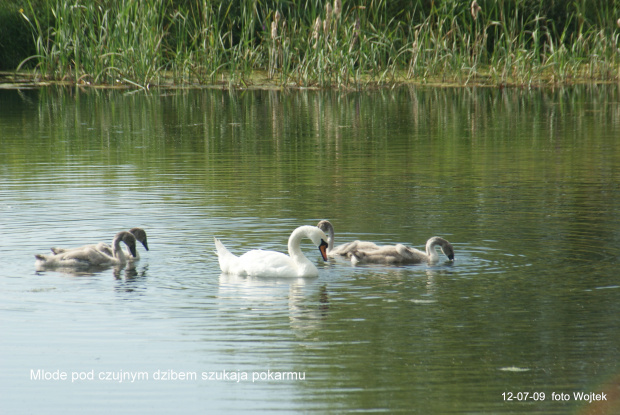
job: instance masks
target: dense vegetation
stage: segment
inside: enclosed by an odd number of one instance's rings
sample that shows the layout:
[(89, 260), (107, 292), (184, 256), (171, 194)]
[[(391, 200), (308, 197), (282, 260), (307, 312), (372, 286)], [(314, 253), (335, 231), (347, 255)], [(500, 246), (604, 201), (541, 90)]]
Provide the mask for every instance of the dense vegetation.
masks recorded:
[(39, 78), (91, 84), (128, 84), (144, 87), (154, 84), (210, 84), (224, 82), (232, 86), (253, 84), (261, 78), (278, 85), (357, 87), (372, 84), (390, 84), (403, 81), (523, 85), (588, 81), (618, 81), (620, 57), (620, 0), (391, 0), (330, 0), (283, 1), (233, 0), (92, 0), (88, 1), (28, 0), (22, 4), (0, 0), (0, 65), (5, 69), (30, 68)]

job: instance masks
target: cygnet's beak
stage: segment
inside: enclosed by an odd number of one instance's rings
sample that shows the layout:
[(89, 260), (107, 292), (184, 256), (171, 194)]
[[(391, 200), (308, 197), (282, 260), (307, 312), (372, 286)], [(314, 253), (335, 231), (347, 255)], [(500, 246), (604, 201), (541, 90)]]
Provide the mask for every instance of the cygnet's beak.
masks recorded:
[(440, 248), (441, 252), (445, 254), (451, 262), (455, 260), (454, 252), (452, 249), (448, 249), (444, 250), (443, 248)]
[(131, 244), (130, 244), (129, 248), (131, 255), (135, 258), (137, 255), (136, 251), (136, 247), (135, 243)]
[(323, 260), (326, 261), (328, 260), (327, 256), (327, 252), (328, 244), (323, 240), (321, 240), (321, 244), (319, 246), (319, 250), (321, 253)]

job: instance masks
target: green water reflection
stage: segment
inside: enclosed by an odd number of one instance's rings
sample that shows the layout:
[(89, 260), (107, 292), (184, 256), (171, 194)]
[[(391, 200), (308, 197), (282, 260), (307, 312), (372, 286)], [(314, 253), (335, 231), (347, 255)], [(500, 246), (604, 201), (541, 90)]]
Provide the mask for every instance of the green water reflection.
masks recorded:
[[(237, 242), (234, 251), (259, 244), (259, 235), (226, 224), (242, 218), (254, 228), (272, 227), (285, 236), (292, 223), (309, 223), (325, 217), (331, 220), (341, 242), (359, 237), (422, 246), (428, 237), (441, 234), (456, 245), (456, 263), (390, 270), (333, 263), (321, 269), (330, 276), (322, 282), (320, 318), (301, 333), (293, 352), (308, 376), (297, 399), (300, 410), (335, 411), (364, 410), (411, 413), (563, 413), (580, 410), (581, 404), (551, 402), (551, 392), (600, 391), (620, 370), (620, 281), (617, 270), (620, 260), (620, 94), (617, 86), (585, 86), (566, 89), (531, 90), (403, 88), (389, 91), (337, 92), (186, 90), (128, 94), (119, 91), (50, 89), (27, 91), (0, 91), (0, 174), (11, 185), (3, 191), (18, 199), (34, 188), (104, 188), (113, 197), (125, 191), (204, 209), (218, 225), (219, 236)], [(502, 392), (546, 392), (546, 401), (505, 403)]]

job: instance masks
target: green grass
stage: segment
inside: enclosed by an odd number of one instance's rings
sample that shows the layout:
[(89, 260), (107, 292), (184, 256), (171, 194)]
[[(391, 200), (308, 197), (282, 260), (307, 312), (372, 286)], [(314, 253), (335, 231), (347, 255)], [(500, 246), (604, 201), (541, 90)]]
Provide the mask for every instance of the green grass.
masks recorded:
[(248, 86), (265, 74), (268, 83), (283, 86), (356, 88), (404, 82), (466, 84), (517, 85), (527, 86), (554, 83), (619, 81), (620, 55), (620, 0), (578, 0), (562, 2), (539, 0), (480, 0), (475, 4), (458, 0), (359, 1), (347, 2), (309, 0), (304, 2), (197, 0), (193, 1), (167, 0), (103, 0), (78, 2), (30, 0), (22, 13), (12, 11), (13, 24), (30, 29), (34, 53), (22, 62), (23, 67), (32, 66), (40, 78), (70, 82), (112, 85), (120, 84), (143, 88), (153, 85), (203, 85), (223, 83), (229, 87)]

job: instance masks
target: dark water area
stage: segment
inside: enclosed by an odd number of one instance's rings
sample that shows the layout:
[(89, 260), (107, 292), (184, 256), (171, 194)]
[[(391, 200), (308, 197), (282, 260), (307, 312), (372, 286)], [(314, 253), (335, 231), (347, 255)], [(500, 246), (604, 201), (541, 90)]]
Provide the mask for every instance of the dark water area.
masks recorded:
[[(163, 413), (205, 410), (233, 413), (481, 413), (610, 414), (620, 412), (620, 273), (620, 90), (615, 85), (533, 90), (407, 88), (367, 92), (178, 90), (143, 93), (70, 89), (0, 90), (0, 328), (0, 381), (3, 408), (12, 413), (96, 413)], [(341, 260), (322, 261), (315, 247), (308, 242), (301, 247), (319, 269), (318, 279), (258, 279), (221, 274), (214, 251), (214, 235), (236, 254), (257, 248), (285, 251), (288, 237), (297, 226), (314, 225), (323, 218), (334, 223), (337, 244), (360, 238), (384, 244), (402, 243), (422, 249), (430, 236), (443, 236), (455, 246), (456, 261), (396, 267), (352, 264)], [(136, 265), (82, 273), (34, 270), (34, 255), (55, 246), (68, 247), (111, 240), (116, 232), (138, 226), (147, 230), (150, 248)], [(607, 400), (589, 403), (575, 399), (577, 392), (604, 394)]]

